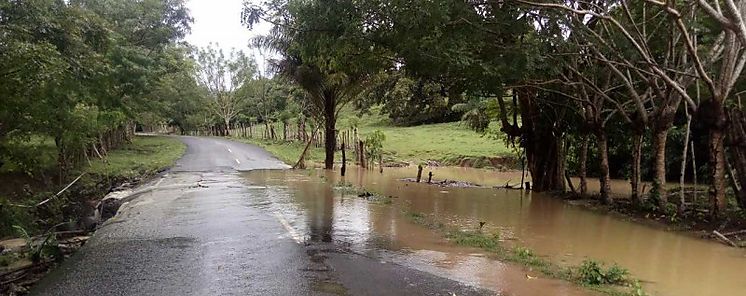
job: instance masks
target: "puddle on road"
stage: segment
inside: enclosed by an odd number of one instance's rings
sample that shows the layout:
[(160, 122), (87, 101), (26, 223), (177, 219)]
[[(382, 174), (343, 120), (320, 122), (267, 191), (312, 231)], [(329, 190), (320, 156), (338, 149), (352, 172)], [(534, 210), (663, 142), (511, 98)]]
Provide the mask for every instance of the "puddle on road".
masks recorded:
[[(563, 281), (527, 278), (524, 268), (486, 258), (480, 250), (455, 246), (430, 229), (413, 223), (402, 213), (404, 209), (433, 215), (443, 222), (466, 229), (475, 229), (481, 220), (485, 222), (484, 231), (499, 232), (503, 238), (514, 238), (513, 243), (527, 247), (557, 263), (576, 264), (587, 258), (618, 264), (630, 270), (635, 277), (642, 280), (647, 291), (655, 295), (742, 295), (746, 289), (741, 273), (746, 266), (746, 251), (730, 248), (711, 242), (626, 221), (578, 208), (542, 194), (491, 188), (446, 188), (398, 181), (416, 175), (416, 168), (389, 168), (383, 173), (350, 168), (345, 181), (381, 194), (394, 197), (391, 204), (373, 202), (333, 188), (341, 179), (337, 172), (317, 171), (257, 171), (244, 173), (251, 185), (262, 186), (270, 203), (263, 207), (286, 218), (305, 239), (313, 241), (334, 241), (356, 252), (372, 253), (379, 249), (391, 250), (389, 260), (493, 290), (506, 295), (588, 295), (585, 291)], [(489, 186), (520, 183), (520, 173), (502, 173), (485, 170), (462, 168), (434, 168), (434, 179), (462, 180)]]

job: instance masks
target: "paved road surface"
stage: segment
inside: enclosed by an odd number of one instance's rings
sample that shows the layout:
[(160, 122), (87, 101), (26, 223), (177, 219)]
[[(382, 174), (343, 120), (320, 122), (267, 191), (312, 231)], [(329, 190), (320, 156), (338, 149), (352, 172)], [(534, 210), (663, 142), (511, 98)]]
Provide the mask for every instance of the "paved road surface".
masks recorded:
[(117, 216), (101, 227), (82, 249), (45, 278), (31, 292), (35, 295), (342, 295), (480, 295), (487, 293), (454, 281), (398, 265), (347, 252), (333, 243), (299, 242), (292, 228), (284, 221), (266, 209), (266, 200), (256, 198), (259, 190), (243, 182), (238, 171), (258, 169), (286, 169), (286, 165), (259, 147), (216, 138), (181, 137), (188, 146), (186, 154), (169, 173), (149, 184), (151, 190), (122, 206)]

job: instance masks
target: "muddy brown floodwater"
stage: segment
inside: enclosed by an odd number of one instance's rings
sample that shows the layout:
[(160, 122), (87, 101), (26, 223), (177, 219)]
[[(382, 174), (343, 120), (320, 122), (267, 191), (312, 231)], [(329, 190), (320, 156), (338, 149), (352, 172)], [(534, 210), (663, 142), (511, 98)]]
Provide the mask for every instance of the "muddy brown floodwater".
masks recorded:
[[(284, 217), (307, 241), (334, 241), (347, 246), (353, 251), (372, 254), (419, 269), (493, 290), (502, 295), (592, 295), (585, 290), (563, 281), (542, 278), (530, 279), (526, 275), (539, 276), (518, 266), (489, 259), (481, 250), (456, 246), (434, 231), (414, 223), (402, 213), (405, 209), (431, 215), (450, 225), (464, 229), (475, 229), (481, 220), (485, 222), (484, 231), (497, 232), (510, 244), (526, 247), (558, 264), (576, 264), (587, 258), (621, 265), (643, 282), (646, 292), (653, 295), (746, 295), (746, 281), (742, 278), (746, 267), (746, 251), (597, 213), (580, 208), (543, 194), (491, 188), (447, 188), (399, 181), (416, 174), (416, 168), (388, 168), (382, 173), (350, 167), (344, 181), (393, 198), (391, 204), (369, 201), (333, 187), (341, 181), (338, 172), (317, 171), (256, 171), (245, 173), (248, 183), (265, 187), (267, 200), (276, 215)], [(441, 167), (433, 169), (434, 179), (461, 180), (489, 186), (520, 183), (520, 173), (502, 173), (478, 169)]]

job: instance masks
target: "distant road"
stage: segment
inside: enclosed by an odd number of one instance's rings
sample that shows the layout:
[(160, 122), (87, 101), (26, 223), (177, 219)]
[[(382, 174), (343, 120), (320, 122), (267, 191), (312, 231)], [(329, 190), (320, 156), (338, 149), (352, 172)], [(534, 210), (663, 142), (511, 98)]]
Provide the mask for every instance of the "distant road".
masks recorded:
[(180, 137), (188, 147), (186, 153), (169, 173), (147, 185), (154, 189), (122, 206), (118, 215), (99, 229), (83, 248), (40, 282), (32, 291), (33, 295), (334, 295), (340, 292), (337, 286), (350, 295), (477, 295), (490, 294), (457, 282), (395, 264), (340, 251), (331, 243), (299, 243), (291, 229), (253, 198), (257, 189), (247, 185), (237, 172), (258, 169), (287, 169), (286, 165), (259, 147), (218, 138)]

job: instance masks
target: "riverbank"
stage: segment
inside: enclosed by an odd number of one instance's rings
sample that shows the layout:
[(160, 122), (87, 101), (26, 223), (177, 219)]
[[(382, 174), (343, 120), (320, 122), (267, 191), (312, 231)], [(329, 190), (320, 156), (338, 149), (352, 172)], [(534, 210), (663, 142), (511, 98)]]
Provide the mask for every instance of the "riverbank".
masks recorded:
[[(94, 230), (97, 224), (95, 210), (97, 203), (108, 191), (121, 186), (133, 187), (146, 181), (174, 164), (177, 159), (185, 152), (185, 145), (175, 137), (153, 136), (136, 136), (131, 143), (109, 152), (105, 159), (97, 159), (82, 167), (77, 168), (67, 175), (71, 176), (61, 185), (42, 186), (47, 182), (30, 178), (21, 179), (22, 183), (36, 185), (36, 187), (4, 188), (4, 196), (0, 202), (0, 227), (0, 238), (4, 239), (0, 257), (0, 272), (3, 276), (2, 282), (10, 281), (18, 285), (3, 285), (3, 289), (12, 289), (21, 293), (56, 262), (65, 258), (85, 241), (87, 233)], [(7, 173), (2, 177), (8, 179), (19, 175)], [(8, 240), (16, 236), (20, 239)], [(3, 290), (0, 294), (8, 292)]]
[[(639, 206), (634, 206), (628, 198), (615, 198), (613, 204), (607, 205), (592, 196), (583, 196), (573, 193), (557, 193), (556, 195), (562, 198), (570, 204), (592, 211), (660, 229), (684, 234), (701, 239), (713, 241), (732, 247), (741, 248), (746, 248), (746, 213), (735, 205), (730, 205), (721, 219), (711, 220), (708, 214), (706, 199), (702, 198), (687, 204), (683, 212), (679, 211), (676, 204), (670, 203), (668, 208), (662, 209), (645, 202)], [(701, 198), (706, 196), (707, 192), (701, 190), (698, 194)], [(691, 190), (686, 194), (691, 195)]]

